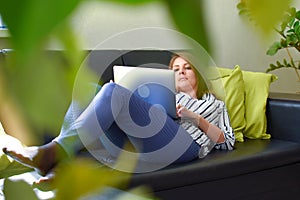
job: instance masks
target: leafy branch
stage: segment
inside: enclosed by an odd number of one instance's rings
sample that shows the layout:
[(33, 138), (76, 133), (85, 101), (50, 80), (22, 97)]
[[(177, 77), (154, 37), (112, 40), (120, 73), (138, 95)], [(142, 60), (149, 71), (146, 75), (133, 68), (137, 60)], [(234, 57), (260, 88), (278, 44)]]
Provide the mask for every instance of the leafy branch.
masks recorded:
[(300, 54), (300, 10), (296, 10), (296, 8), (292, 7), (288, 9), (288, 10), (285, 14), (283, 19), (279, 27), (281, 29), (275, 29), (276, 32), (281, 36), (280, 41), (277, 41), (273, 43), (267, 51), (267, 55), (273, 56), (274, 55), (281, 49), (285, 49), (287, 53), (289, 61), (288, 62), (286, 58), (282, 62), (278, 61), (274, 64), (270, 64), (268, 69), (265, 71), (268, 72), (282, 68), (292, 68), (294, 69), (299, 81), (300, 81), (300, 75), (298, 70), (300, 70), (300, 62), (295, 60), (291, 54), (289, 49), (294, 48), (292, 49), (296, 49)]
[[(296, 10), (296, 8), (289, 6), (282, 14), (283, 17), (278, 18), (280, 19), (278, 28), (271, 28), (274, 30), (280, 35), (279, 41), (275, 41), (269, 48), (266, 53), (268, 55), (273, 56), (280, 50), (284, 49), (287, 53), (288, 58), (286, 58), (281, 61), (276, 61), (275, 63), (271, 63), (265, 72), (269, 72), (283, 68), (290, 68), (294, 70), (298, 78), (298, 81), (300, 81), (300, 72), (299, 74), (300, 66), (300, 60), (295, 60), (290, 51), (290, 49), (294, 49), (300, 53), (300, 10)], [(247, 18), (251, 22), (257, 25), (259, 22), (257, 14), (257, 10), (251, 8), (250, 1), (242, 0), (237, 4), (237, 8), (239, 11), (239, 15)], [(274, 11), (273, 15), (274, 14), (279, 14)], [(259, 16), (263, 16), (261, 12)]]

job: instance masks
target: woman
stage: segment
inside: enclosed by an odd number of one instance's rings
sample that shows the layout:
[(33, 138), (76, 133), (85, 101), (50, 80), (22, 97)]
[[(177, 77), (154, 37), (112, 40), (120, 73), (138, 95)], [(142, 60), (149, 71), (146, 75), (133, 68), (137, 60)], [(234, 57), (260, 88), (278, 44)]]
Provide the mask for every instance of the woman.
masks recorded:
[[(141, 159), (151, 162), (163, 162), (168, 159), (168, 164), (182, 162), (187, 162), (207, 155), (213, 147), (218, 149), (233, 150), (235, 139), (224, 102), (216, 99), (213, 95), (208, 92), (203, 80), (196, 70), (185, 58), (175, 55), (171, 60), (170, 67), (175, 73), (176, 87), (177, 113), (181, 120), (175, 120), (165, 115), (167, 114), (157, 108), (155, 116), (157, 121), (165, 120), (164, 126), (157, 133), (150, 137), (135, 137), (123, 131), (121, 125), (130, 127), (131, 123), (136, 123), (141, 126), (145, 126), (149, 123), (149, 111), (151, 105), (134, 95), (128, 90), (112, 82), (105, 84), (94, 98), (89, 106), (82, 112), (78, 115), (74, 111), (76, 107), (74, 101), (65, 117), (65, 122), (62, 128), (60, 135), (51, 142), (45, 145), (38, 147), (31, 147), (25, 148), (21, 151), (6, 148), (2, 149), (5, 153), (23, 164), (36, 169), (40, 174), (45, 175), (51, 171), (56, 165), (60, 161), (74, 155), (84, 146), (77, 132), (82, 132), (95, 134), (91, 128), (91, 123), (98, 123), (104, 132), (103, 136), (121, 148), (125, 140), (129, 140), (137, 152), (141, 153)], [(176, 138), (179, 142), (174, 143), (176, 147), (171, 147), (171, 153), (179, 149), (183, 149), (183, 151), (179, 152), (176, 159), (169, 161), (170, 153), (161, 154), (155, 157), (147, 157), (148, 153), (162, 149), (170, 144)], [(123, 102), (129, 102), (129, 109), (132, 120), (123, 120), (125, 118), (122, 111), (127, 104)], [(117, 153), (108, 149), (108, 152), (117, 157)], [(97, 117), (97, 122), (90, 122), (95, 121), (92, 115), (96, 113)], [(117, 118), (119, 122), (117, 125), (116, 120)]]
[(169, 68), (175, 70), (176, 89), (178, 93), (176, 96), (177, 106), (177, 114), (181, 117), (180, 124), (186, 130), (196, 143), (200, 146), (199, 157), (203, 157), (207, 155), (212, 148), (229, 150), (233, 149), (235, 138), (232, 127), (230, 126), (230, 122), (225, 103), (216, 99), (214, 95), (208, 92), (208, 89), (202, 77), (191, 63), (181, 56), (177, 55), (171, 59)]

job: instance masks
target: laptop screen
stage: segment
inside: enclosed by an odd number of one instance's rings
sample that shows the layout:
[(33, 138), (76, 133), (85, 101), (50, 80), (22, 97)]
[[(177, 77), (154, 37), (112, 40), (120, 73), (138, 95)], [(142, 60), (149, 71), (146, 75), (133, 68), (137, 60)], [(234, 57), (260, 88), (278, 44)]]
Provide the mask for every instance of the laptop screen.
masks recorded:
[(157, 104), (163, 107), (169, 116), (173, 118), (177, 118), (176, 114), (175, 83), (175, 78), (173, 70), (166, 69), (150, 68), (126, 66), (114, 66), (113, 68), (114, 78), (116, 83), (128, 89), (139, 96), (146, 101), (153, 105)]

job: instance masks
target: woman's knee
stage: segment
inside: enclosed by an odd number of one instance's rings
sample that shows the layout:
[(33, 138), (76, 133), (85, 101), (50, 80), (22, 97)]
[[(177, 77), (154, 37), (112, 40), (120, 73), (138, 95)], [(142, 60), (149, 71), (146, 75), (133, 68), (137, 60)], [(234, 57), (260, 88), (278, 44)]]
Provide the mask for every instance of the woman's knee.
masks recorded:
[(109, 83), (105, 83), (101, 88), (99, 92), (98, 91), (97, 95), (103, 97), (101, 98), (105, 97), (109, 97), (110, 98), (116, 86), (116, 83), (110, 82)]
[(113, 91), (113, 90), (116, 86), (117, 84), (113, 82), (110, 82), (106, 83), (102, 86), (101, 90), (104, 90)]

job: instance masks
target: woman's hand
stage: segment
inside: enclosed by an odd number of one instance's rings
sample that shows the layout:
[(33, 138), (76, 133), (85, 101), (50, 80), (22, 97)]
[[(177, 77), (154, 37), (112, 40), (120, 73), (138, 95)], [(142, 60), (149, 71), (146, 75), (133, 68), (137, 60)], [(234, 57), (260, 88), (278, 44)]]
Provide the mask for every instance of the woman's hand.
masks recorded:
[(177, 109), (177, 115), (183, 119), (191, 121), (193, 123), (200, 129), (213, 141), (217, 143), (220, 143), (225, 141), (225, 137), (223, 132), (217, 126), (213, 125), (212, 125), (200, 115), (197, 114), (178, 104), (176, 107)]
[(220, 143), (225, 141), (225, 137), (223, 132), (217, 126), (213, 125), (212, 125), (200, 115), (197, 114), (180, 105), (181, 104), (177, 104), (176, 109), (177, 107), (177, 115), (183, 119), (188, 120), (195, 124), (198, 128), (205, 132), (206, 135), (213, 141), (217, 143)]
[(177, 104), (176, 109), (177, 109), (177, 113), (178, 117), (181, 117), (183, 119), (188, 120), (192, 122), (197, 126), (199, 126), (199, 117), (201, 116), (189, 110), (185, 107), (184, 107), (179, 104)]

